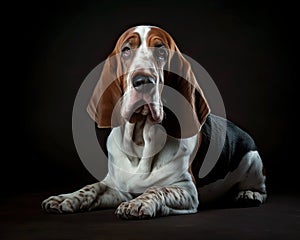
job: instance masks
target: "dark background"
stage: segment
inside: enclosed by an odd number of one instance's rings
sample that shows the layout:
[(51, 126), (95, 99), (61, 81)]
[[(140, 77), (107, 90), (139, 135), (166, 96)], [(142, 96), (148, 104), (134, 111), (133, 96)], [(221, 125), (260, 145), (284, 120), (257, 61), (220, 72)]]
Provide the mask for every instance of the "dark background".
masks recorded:
[(72, 191), (86, 184), (96, 181), (83, 166), (76, 152), (72, 136), (72, 109), (76, 94), (81, 84), (90, 71), (108, 56), (122, 32), (130, 27), (141, 24), (148, 24), (160, 26), (172, 35), (182, 52), (199, 62), (210, 74), (221, 92), (226, 108), (228, 118), (250, 133), (254, 137), (266, 166), (269, 192), (290, 192), (295, 193), (299, 190), (298, 183), (298, 149), (298, 132), (296, 112), (298, 108), (296, 97), (296, 48), (298, 44), (295, 37), (298, 27), (296, 21), (297, 17), (294, 6), (285, 1), (280, 3), (253, 1), (231, 1), (214, 0), (210, 1), (174, 1), (166, 3), (162, 1), (151, 2), (133, 1), (126, 2), (104, 1), (68, 2), (44, 1), (35, 4), (27, 2), (14, 2), (2, 9), (6, 14), (3, 18), (3, 58), (4, 64), (2, 84), (2, 141), (1, 176), (4, 190), (14, 195), (21, 193), (35, 191), (52, 191), (61, 185)]

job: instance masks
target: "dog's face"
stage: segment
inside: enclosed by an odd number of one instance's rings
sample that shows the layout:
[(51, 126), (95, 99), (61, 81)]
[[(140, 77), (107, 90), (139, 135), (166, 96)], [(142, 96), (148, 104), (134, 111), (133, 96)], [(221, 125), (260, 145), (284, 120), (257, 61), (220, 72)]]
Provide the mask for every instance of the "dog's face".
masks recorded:
[(164, 83), (164, 68), (169, 61), (171, 44), (170, 37), (166, 32), (158, 28), (146, 26), (141, 26), (131, 29), (124, 33), (125, 37), (118, 44), (120, 47), (119, 54), (122, 71), (124, 74), (121, 79), (124, 93), (121, 109), (121, 116), (132, 123), (147, 116), (150, 121), (154, 123), (158, 123), (162, 121), (163, 117), (163, 107), (161, 97), (162, 87)]
[[(193, 126), (187, 135), (195, 134), (200, 128), (209, 112), (209, 108), (200, 88), (191, 69), (190, 65), (180, 52), (171, 36), (165, 31), (157, 27), (147, 26), (138, 26), (127, 30), (120, 36), (113, 51), (105, 64), (99, 81), (96, 87), (88, 107), (89, 113), (98, 124), (99, 127), (107, 127), (116, 126), (124, 120), (133, 123), (138, 121), (147, 119), (154, 124), (162, 122), (164, 115), (164, 110), (162, 100), (163, 86), (167, 85), (182, 95), (190, 105), (192, 116), (185, 117), (193, 120), (188, 121)], [(182, 113), (181, 116), (187, 116), (186, 109), (179, 102), (178, 107)]]

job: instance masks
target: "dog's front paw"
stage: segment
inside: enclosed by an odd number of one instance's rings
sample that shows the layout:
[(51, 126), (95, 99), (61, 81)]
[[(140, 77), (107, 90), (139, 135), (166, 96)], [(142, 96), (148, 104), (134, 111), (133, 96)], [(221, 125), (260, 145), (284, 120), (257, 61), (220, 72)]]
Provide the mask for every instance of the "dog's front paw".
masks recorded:
[(264, 198), (263, 194), (260, 193), (255, 191), (245, 190), (247, 191), (240, 191), (235, 199), (236, 202), (238, 206), (243, 207), (255, 207), (259, 206), (264, 202)]
[(156, 213), (155, 207), (151, 202), (147, 202), (140, 199), (133, 199), (133, 200), (126, 202), (121, 203), (117, 209), (116, 208), (115, 214), (119, 217), (125, 219), (143, 219), (148, 218), (155, 217), (155, 211)]
[(80, 205), (78, 199), (70, 197), (67, 193), (66, 195), (52, 196), (43, 201), (41, 205), (43, 209), (44, 210), (49, 213), (72, 213), (79, 209)]

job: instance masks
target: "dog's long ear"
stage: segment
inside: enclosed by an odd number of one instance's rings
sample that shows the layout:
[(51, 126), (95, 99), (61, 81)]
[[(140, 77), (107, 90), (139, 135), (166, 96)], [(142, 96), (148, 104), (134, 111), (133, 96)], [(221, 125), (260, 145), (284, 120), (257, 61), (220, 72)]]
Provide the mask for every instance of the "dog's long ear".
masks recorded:
[[(176, 121), (171, 121), (175, 124), (180, 124), (181, 133), (180, 134), (174, 129), (178, 129), (178, 127), (170, 127), (173, 128), (166, 131), (175, 137), (179, 137), (184, 138), (193, 136), (199, 132), (207, 117), (210, 112), (210, 108), (201, 88), (198, 83), (193, 72), (190, 64), (184, 56), (180, 52), (176, 45), (174, 47), (174, 52), (170, 53), (170, 59), (168, 65), (168, 69), (165, 73), (165, 84), (169, 86), (179, 92), (186, 100), (189, 104), (189, 106), (180, 102), (178, 103)], [(166, 120), (168, 117), (166, 115)]]
[(87, 109), (87, 111), (92, 119), (96, 122), (99, 128), (110, 128), (112, 124), (112, 117), (113, 111), (120, 112), (113, 109), (118, 106), (117, 103), (122, 96), (122, 89), (120, 77), (119, 78), (118, 74), (119, 57), (115, 54), (115, 50), (113, 52), (106, 61), (103, 67), (103, 69), (99, 80), (90, 99)]

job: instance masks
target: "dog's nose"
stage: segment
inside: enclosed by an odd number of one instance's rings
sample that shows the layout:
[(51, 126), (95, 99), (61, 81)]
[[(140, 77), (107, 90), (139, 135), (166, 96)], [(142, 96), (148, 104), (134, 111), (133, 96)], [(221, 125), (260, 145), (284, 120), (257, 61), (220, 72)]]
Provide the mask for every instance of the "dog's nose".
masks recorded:
[(133, 77), (132, 83), (134, 87), (137, 91), (146, 91), (144, 92), (151, 90), (151, 88), (153, 88), (155, 84), (155, 80), (152, 76), (146, 75), (137, 75)]

